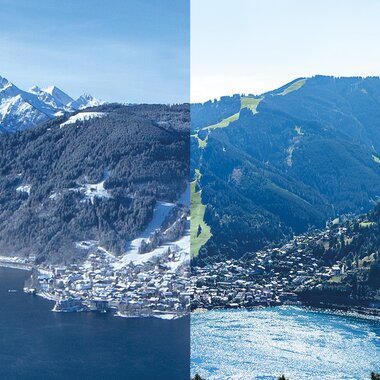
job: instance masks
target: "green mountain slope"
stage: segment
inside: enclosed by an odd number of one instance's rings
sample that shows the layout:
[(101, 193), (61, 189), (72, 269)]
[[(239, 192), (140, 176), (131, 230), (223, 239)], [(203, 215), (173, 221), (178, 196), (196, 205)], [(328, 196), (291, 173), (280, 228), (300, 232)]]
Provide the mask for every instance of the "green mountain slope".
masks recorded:
[[(380, 149), (380, 129), (377, 124), (380, 119), (380, 78), (338, 78), (317, 76), (312, 78), (300, 78), (272, 92), (266, 93), (259, 97), (234, 95), (217, 101), (191, 105), (192, 157), (191, 163), (193, 179), (197, 168), (202, 175), (197, 185), (201, 191), (202, 204), (206, 207), (203, 221), (210, 227), (212, 236), (199, 250), (196, 262), (200, 264), (230, 257), (238, 257), (269, 244), (279, 242), (295, 232), (299, 233), (311, 227), (322, 227), (328, 219), (344, 213), (359, 213), (370, 209), (380, 192), (380, 166), (377, 160)], [(247, 99), (253, 99), (257, 102), (254, 109), (247, 105)]]

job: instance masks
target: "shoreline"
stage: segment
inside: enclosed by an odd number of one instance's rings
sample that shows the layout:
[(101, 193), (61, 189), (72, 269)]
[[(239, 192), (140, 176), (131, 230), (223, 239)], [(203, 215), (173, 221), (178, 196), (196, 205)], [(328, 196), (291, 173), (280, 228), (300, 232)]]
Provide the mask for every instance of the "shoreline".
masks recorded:
[(344, 306), (345, 305), (329, 305), (321, 306), (323, 305), (318, 306), (310, 305), (302, 305), (301, 307), (308, 310), (319, 312), (323, 312), (334, 315), (347, 317), (378, 322), (380, 322), (380, 309), (360, 308)]
[(148, 315), (144, 316), (132, 315), (126, 315), (119, 312), (115, 312), (114, 316), (122, 318), (139, 318), (143, 319), (148, 318), (152, 318), (171, 321), (173, 320), (177, 320), (186, 317), (190, 315), (190, 313), (183, 315), (166, 314), (158, 315)]
[[(164, 320), (175, 320), (196, 313), (203, 313), (216, 310), (242, 310), (253, 311), (258, 309), (271, 307), (292, 306), (299, 307), (308, 310), (319, 312), (324, 312), (340, 316), (355, 318), (380, 322), (380, 309), (375, 309), (360, 307), (355, 307), (344, 305), (335, 305), (331, 304), (321, 305), (314, 305), (301, 303), (299, 304), (265, 305), (261, 305), (249, 307), (238, 307), (234, 308), (216, 307), (208, 309), (203, 307), (192, 310), (186, 315), (151, 315), (143, 316), (125, 315), (119, 312), (115, 312), (114, 316), (125, 318), (156, 318)], [(17, 257), (10, 257), (0, 256), (0, 267), (26, 271), (30, 271), (33, 269), (34, 265), (23, 262)], [(36, 292), (35, 295), (52, 302), (58, 301), (55, 297), (45, 292)]]
[[(33, 269), (33, 265), (18, 261), (17, 262), (17, 258), (10, 257), (7, 261), (6, 257), (0, 256), (0, 267), (15, 269), (26, 271), (30, 271)], [(12, 260), (12, 259), (16, 259), (16, 260)]]
[[(171, 321), (172, 320), (176, 320), (191, 315), (190, 310), (189, 313), (184, 315), (177, 315), (169, 313), (164, 314), (160, 315), (148, 315), (144, 316), (134, 315), (126, 315), (122, 313), (118, 312), (114, 313), (113, 316), (123, 318), (136, 318), (141, 319), (152, 318)], [(6, 268), (26, 271), (30, 271), (33, 269), (33, 265), (25, 263), (18, 262), (16, 257), (15, 260), (6, 260), (0, 256), (0, 267)], [(42, 291), (36, 291), (33, 295), (37, 296), (49, 301), (57, 303), (58, 299), (52, 295), (46, 292)], [(95, 312), (91, 310), (84, 310), (82, 311), (60, 311), (60, 313), (66, 313), (89, 312)], [(52, 309), (51, 312), (59, 312)], [(23, 289), (24, 293), (29, 293), (24, 291)]]
[(191, 313), (198, 314), (210, 312), (215, 311), (227, 311), (240, 310), (253, 311), (261, 309), (271, 308), (286, 307), (294, 307), (310, 311), (318, 312), (322, 312), (333, 315), (352, 318), (360, 319), (369, 321), (380, 322), (380, 309), (373, 309), (379, 314), (377, 315), (372, 314), (372, 310), (368, 310), (362, 309), (360, 311), (352, 307), (335, 305), (317, 306), (302, 304), (294, 305), (296, 304), (285, 304), (281, 305), (277, 305), (246, 307), (229, 308), (217, 307), (211, 309), (201, 308), (194, 309)]

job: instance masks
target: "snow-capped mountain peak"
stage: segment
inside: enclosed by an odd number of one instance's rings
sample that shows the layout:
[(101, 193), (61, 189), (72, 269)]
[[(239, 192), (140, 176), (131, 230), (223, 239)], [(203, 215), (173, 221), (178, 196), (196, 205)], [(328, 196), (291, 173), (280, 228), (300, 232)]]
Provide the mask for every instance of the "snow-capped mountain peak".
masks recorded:
[(7, 80), (7, 79), (0, 76), (0, 90), (2, 90), (10, 85), (12, 84)]
[(42, 90), (46, 93), (52, 96), (56, 101), (61, 103), (63, 105), (67, 105), (71, 102), (73, 102), (73, 99), (68, 95), (57, 87), (55, 86), (51, 86), (44, 89)]
[(33, 127), (42, 122), (54, 117), (86, 108), (96, 106), (104, 103), (87, 94), (80, 96), (76, 101), (56, 86), (52, 86), (42, 89), (37, 86), (33, 86), (29, 91), (24, 91), (20, 89), (6, 79), (0, 76), (0, 132), (12, 132)]
[(104, 101), (99, 100), (95, 98), (92, 95), (84, 93), (86, 94), (81, 95), (77, 100), (73, 101), (68, 104), (69, 107), (74, 109), (79, 110), (89, 107), (92, 107), (104, 104)]
[(13, 84), (14, 83), (9, 82), (6, 78), (0, 77), (0, 97), (9, 96), (15, 96), (21, 92), (22, 91)]

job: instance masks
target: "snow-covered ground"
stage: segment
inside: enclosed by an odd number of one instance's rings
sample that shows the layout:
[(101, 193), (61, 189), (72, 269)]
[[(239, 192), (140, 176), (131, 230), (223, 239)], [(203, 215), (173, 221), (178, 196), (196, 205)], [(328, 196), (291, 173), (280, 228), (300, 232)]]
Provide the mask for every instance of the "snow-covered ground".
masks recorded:
[[(172, 244), (166, 244), (150, 252), (143, 254), (139, 254), (139, 249), (141, 244), (144, 240), (148, 240), (151, 235), (162, 226), (163, 223), (175, 205), (174, 203), (161, 202), (157, 202), (156, 206), (153, 213), (153, 217), (151, 221), (147, 227), (138, 237), (127, 244), (127, 251), (125, 255), (125, 260), (129, 262), (131, 261), (136, 262), (134, 261), (140, 262), (144, 258), (149, 256), (152, 257), (160, 254), (162, 250), (166, 252), (168, 248)], [(188, 185), (185, 191), (181, 196), (178, 202), (180, 204), (190, 206), (190, 185)], [(179, 242), (183, 240), (181, 239), (177, 242), (172, 243), (174, 244)]]
[[(147, 253), (139, 254), (137, 245), (136, 241), (139, 239), (134, 239), (135, 245), (132, 250), (127, 251), (127, 252), (115, 261), (113, 265), (115, 269), (120, 269), (132, 262), (136, 265), (144, 263), (148, 261), (154, 257), (162, 255), (168, 252), (169, 247), (172, 250), (179, 249), (181, 252), (181, 259), (170, 264), (171, 269), (175, 271), (182, 264), (189, 260), (190, 244), (190, 229), (188, 228), (185, 235), (179, 239), (175, 241), (164, 244)], [(189, 219), (188, 222), (189, 225)]]
[(29, 270), (31, 269), (31, 265), (27, 263), (25, 259), (23, 258), (11, 256), (0, 256), (0, 266), (25, 270)]
[(2, 119), (6, 116), (13, 112), (16, 112), (19, 116), (24, 115), (29, 112), (30, 112), (33, 107), (28, 103), (24, 102), (23, 101), (20, 95), (15, 96), (9, 99), (3, 99), (0, 104), (0, 119)]
[(179, 260), (178, 261), (174, 261), (170, 263), (170, 267), (173, 272), (177, 271), (178, 268), (182, 265), (186, 263), (190, 263), (190, 253), (189, 255), (190, 249), (190, 231), (188, 230), (186, 235), (180, 239), (174, 244), (181, 248), (180, 256), (181, 255)]
[[(101, 253), (104, 259), (111, 264), (114, 269), (119, 270), (125, 267), (132, 262), (136, 265), (145, 263), (155, 257), (163, 255), (167, 253), (169, 248), (173, 251), (180, 251), (180, 259), (172, 262), (169, 264), (172, 271), (176, 271), (180, 266), (180, 265), (189, 261), (190, 243), (190, 218), (188, 218), (187, 223), (186, 234), (180, 238), (178, 240), (166, 243), (146, 253), (139, 253), (140, 246), (143, 240), (148, 240), (151, 235), (155, 230), (159, 229), (171, 210), (175, 206), (172, 203), (158, 202), (151, 221), (145, 230), (141, 233), (139, 237), (130, 242), (126, 251), (123, 255), (119, 256), (114, 255), (99, 245), (99, 241), (92, 240), (76, 242), (75, 245), (77, 248), (91, 250), (95, 248), (98, 250), (98, 254)], [(86, 262), (84, 265), (90, 265), (90, 262)]]
[(31, 186), (29, 185), (20, 185), (22, 186), (18, 186), (16, 189), (16, 191), (20, 192), (24, 192), (28, 194), (30, 194)]
[(109, 173), (108, 169), (105, 169), (104, 172), (103, 179), (101, 182), (97, 183), (89, 184), (91, 183), (83, 184), (79, 187), (70, 189), (72, 191), (79, 192), (83, 194), (85, 198), (85, 199), (90, 200), (92, 204), (94, 202), (94, 198), (112, 198), (112, 196), (104, 187), (105, 182), (109, 177)]
[(58, 192), (53, 192), (49, 197), (50, 200), (54, 200), (58, 199), (61, 194), (59, 192), (57, 193)]
[(100, 118), (105, 116), (107, 114), (103, 112), (81, 112), (77, 114), (70, 117), (69, 118), (67, 121), (61, 124), (60, 123), (60, 128), (64, 128), (63, 127), (71, 124), (75, 124), (76, 122), (81, 121), (89, 120), (93, 118)]
[[(127, 265), (131, 262), (135, 264), (141, 264), (148, 261), (154, 257), (159, 256), (166, 253), (169, 248), (173, 249), (177, 247), (182, 251), (181, 256), (181, 260), (173, 262), (171, 266), (171, 270), (176, 270), (182, 263), (189, 259), (190, 245), (190, 219), (188, 218), (187, 224), (188, 224), (185, 235), (176, 241), (166, 243), (146, 253), (139, 253), (139, 249), (143, 241), (149, 241), (149, 237), (157, 230), (161, 227), (168, 215), (175, 205), (174, 203), (161, 202), (157, 202), (156, 206), (153, 213), (153, 218), (147, 227), (138, 237), (127, 244), (127, 252), (119, 258), (114, 264), (114, 269), (119, 269)], [(190, 206), (190, 185), (188, 185), (185, 191), (181, 196), (177, 203)]]
[(131, 262), (136, 265), (145, 263), (154, 257), (166, 254), (169, 248), (174, 248), (176, 242), (168, 243), (158, 247), (151, 251), (143, 254), (139, 254), (136, 252), (130, 253), (128, 252), (120, 257), (114, 264), (113, 267), (116, 269), (120, 269), (126, 266)]
[(102, 198), (111, 198), (111, 194), (104, 188), (104, 185), (105, 181), (102, 181), (102, 182), (94, 184), (85, 184), (78, 190), (84, 193), (86, 199), (88, 199), (93, 203), (95, 197)]
[[(107, 199), (112, 198), (112, 196), (104, 187), (105, 180), (101, 181), (102, 182), (91, 184), (84, 184), (77, 188), (73, 188), (69, 189), (71, 191), (78, 192), (83, 194), (85, 200), (90, 200), (92, 204), (94, 202), (94, 198), (103, 198)], [(57, 196), (54, 192), (49, 198), (54, 200)]]
[(175, 204), (171, 203), (161, 202), (157, 202), (156, 206), (153, 212), (153, 217), (152, 219), (144, 231), (135, 239), (127, 243), (127, 254), (138, 254), (139, 249), (143, 240), (147, 240), (155, 231), (159, 229), (168, 215), (175, 205)]

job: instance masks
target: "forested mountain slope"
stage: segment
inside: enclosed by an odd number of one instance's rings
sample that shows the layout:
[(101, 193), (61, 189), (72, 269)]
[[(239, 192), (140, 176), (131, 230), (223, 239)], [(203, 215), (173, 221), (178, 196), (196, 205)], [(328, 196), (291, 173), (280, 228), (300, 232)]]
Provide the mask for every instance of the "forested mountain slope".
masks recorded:
[(0, 251), (2, 255), (36, 256), (38, 262), (64, 263), (79, 260), (85, 252), (77, 248), (76, 242), (92, 239), (115, 254), (124, 252), (127, 242), (133, 239), (150, 222), (156, 201), (177, 202), (188, 184), (189, 162), (189, 105), (147, 105), (125, 106), (115, 104), (96, 107), (88, 109), (73, 116), (57, 118), (31, 130), (9, 134), (0, 134)]
[(340, 263), (341, 271), (333, 277), (318, 284), (310, 284), (299, 289), (299, 294), (305, 302), (318, 305), (319, 303), (330, 304), (363, 306), (380, 305), (380, 203), (366, 215), (347, 220), (343, 223), (330, 226), (335, 231), (330, 239), (322, 244), (313, 245), (309, 248), (315, 257), (319, 257), (327, 266), (336, 263)]
[[(192, 149), (192, 176), (196, 181), (196, 189), (206, 207), (202, 221), (210, 227), (211, 233), (204, 240), (200, 250), (192, 252), (199, 264), (228, 257), (237, 257), (271, 243), (287, 238), (294, 232), (300, 233), (311, 227), (322, 227), (328, 219), (344, 213), (359, 213), (370, 209), (380, 193), (380, 79), (376, 77), (364, 78), (359, 77), (343, 78), (318, 76), (311, 78), (300, 78), (274, 91), (258, 96), (254, 95), (225, 97), (218, 101), (192, 105), (191, 145)], [(201, 236), (202, 230), (193, 227), (194, 234)]]

